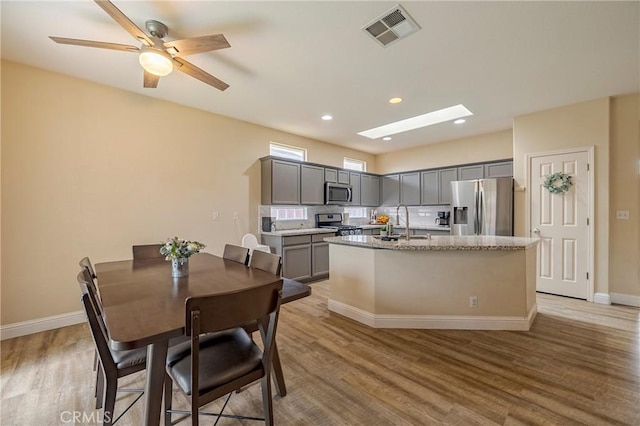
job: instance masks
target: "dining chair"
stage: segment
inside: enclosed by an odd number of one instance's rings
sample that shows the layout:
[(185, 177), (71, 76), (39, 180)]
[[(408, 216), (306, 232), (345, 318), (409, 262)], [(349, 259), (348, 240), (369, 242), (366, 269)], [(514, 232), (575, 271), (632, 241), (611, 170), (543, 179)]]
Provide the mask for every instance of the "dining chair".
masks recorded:
[[(211, 415), (239, 419), (264, 420), (266, 425), (273, 425), (272, 395), (270, 378), (274, 344), (281, 300), (282, 281), (265, 285), (217, 295), (186, 298), (185, 332), (191, 339), (190, 343), (186, 343), (170, 348), (167, 358), (165, 385), (165, 425), (172, 425), (171, 413), (191, 414), (192, 425), (199, 425), (199, 415)], [(233, 415), (223, 413), (232, 393), (257, 380), (261, 380), (264, 418)], [(191, 411), (172, 410), (172, 385), (174, 381), (180, 391), (190, 398)], [(241, 325), (257, 321), (262, 337), (263, 350), (256, 344)], [(216, 414), (199, 412), (199, 408), (225, 395), (228, 395), (221, 411)]]
[(281, 267), (282, 265), (281, 256), (276, 254), (268, 253), (261, 251), (254, 251), (250, 258), (249, 267), (259, 269), (264, 271), (269, 272), (275, 275), (280, 275)]
[[(118, 389), (118, 379), (146, 369), (146, 348), (121, 351), (113, 351), (108, 344), (108, 333), (101, 314), (101, 308), (95, 292), (95, 286), (84, 269), (78, 274), (77, 278), (82, 290), (82, 304), (86, 315), (93, 340), (99, 357), (102, 380), (97, 382), (96, 387), (102, 389), (97, 400), (96, 408), (104, 408), (102, 421), (104, 425), (111, 425), (117, 422), (143, 395), (143, 391), (139, 389)], [(117, 391), (124, 392), (138, 392), (139, 394), (134, 400), (118, 417), (114, 419), (114, 411)]]
[(166, 257), (160, 253), (160, 248), (165, 244), (148, 244), (146, 245), (133, 245), (132, 248), (133, 256), (133, 260), (161, 260)]
[(222, 258), (230, 260), (241, 263), (247, 265), (249, 260), (249, 249), (247, 248), (237, 246), (229, 244), (225, 244)]
[(92, 280), (96, 280), (96, 274), (92, 264), (89, 259), (88, 257), (84, 257), (79, 261), (79, 265), (82, 269), (86, 269), (90, 275)]

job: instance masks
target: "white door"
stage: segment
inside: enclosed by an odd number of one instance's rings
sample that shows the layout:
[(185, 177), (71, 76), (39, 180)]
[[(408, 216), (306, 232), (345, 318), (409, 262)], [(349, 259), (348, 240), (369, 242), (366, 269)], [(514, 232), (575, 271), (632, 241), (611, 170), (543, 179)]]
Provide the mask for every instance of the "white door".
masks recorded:
[[(589, 151), (579, 151), (557, 154), (529, 156), (529, 181), (530, 237), (540, 237), (538, 249), (537, 291), (591, 300), (589, 281), (590, 252), (591, 248), (589, 226), (590, 198)], [(556, 194), (550, 192), (542, 184), (549, 174), (561, 172), (572, 176), (572, 184), (567, 192)]]

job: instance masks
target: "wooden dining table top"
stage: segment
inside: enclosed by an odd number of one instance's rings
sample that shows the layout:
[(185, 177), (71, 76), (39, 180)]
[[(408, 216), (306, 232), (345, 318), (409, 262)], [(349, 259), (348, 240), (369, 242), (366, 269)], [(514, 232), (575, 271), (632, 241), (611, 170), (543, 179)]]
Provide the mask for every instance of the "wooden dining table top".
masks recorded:
[(171, 275), (171, 263), (162, 259), (138, 261), (130, 260), (100, 263), (95, 264), (98, 291), (102, 302), (104, 319), (109, 332), (110, 346), (115, 350), (134, 349), (184, 334), (185, 314), (185, 299), (189, 297), (217, 294), (265, 285), (282, 280), (279, 276), (207, 253), (199, 253), (189, 258), (189, 276), (174, 279)]

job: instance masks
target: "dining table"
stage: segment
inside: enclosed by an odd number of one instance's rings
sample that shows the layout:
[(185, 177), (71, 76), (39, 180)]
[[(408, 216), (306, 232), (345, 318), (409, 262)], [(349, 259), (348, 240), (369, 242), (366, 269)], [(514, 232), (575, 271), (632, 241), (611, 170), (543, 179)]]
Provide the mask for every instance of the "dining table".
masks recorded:
[[(102, 303), (104, 320), (108, 333), (110, 347), (114, 350), (126, 350), (147, 347), (145, 394), (144, 425), (159, 425), (160, 419), (166, 360), (170, 339), (185, 335), (185, 300), (189, 297), (220, 294), (274, 283), (283, 280), (280, 276), (208, 253), (202, 252), (189, 257), (189, 275), (179, 278), (171, 277), (171, 263), (163, 259), (147, 260), (125, 260), (99, 263), (95, 264), (98, 292)], [(310, 295), (310, 286), (284, 278), (282, 304)], [(277, 349), (274, 354), (273, 368), (276, 390), (281, 397), (287, 394)]]

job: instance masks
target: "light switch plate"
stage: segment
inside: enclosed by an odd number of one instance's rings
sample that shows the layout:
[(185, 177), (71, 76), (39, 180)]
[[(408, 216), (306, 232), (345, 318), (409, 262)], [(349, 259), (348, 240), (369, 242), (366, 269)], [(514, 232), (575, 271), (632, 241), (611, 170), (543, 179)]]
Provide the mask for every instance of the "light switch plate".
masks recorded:
[(220, 212), (217, 211), (213, 212), (212, 216), (212, 220), (214, 221), (218, 221), (220, 217), (219, 218), (219, 213)]
[(630, 211), (626, 210), (619, 211), (621, 210), (617, 211), (616, 212), (616, 219), (621, 220), (619, 219), (628, 220), (629, 218), (629, 212)]

